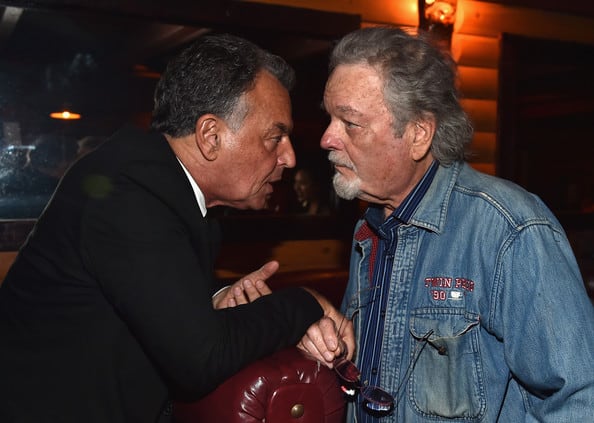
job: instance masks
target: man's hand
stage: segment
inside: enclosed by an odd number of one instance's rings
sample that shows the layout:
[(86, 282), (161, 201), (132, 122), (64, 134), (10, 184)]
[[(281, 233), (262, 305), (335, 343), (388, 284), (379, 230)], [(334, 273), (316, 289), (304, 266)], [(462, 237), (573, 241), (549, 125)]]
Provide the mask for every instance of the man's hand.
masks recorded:
[(352, 322), (334, 308), (329, 301), (315, 291), (305, 288), (309, 292), (317, 299), (324, 311), (324, 317), (310, 327), (297, 346), (300, 349), (312, 358), (331, 368), (333, 364), (334, 359), (342, 353), (344, 348), (346, 348), (347, 359), (351, 358), (355, 349), (355, 342), (354, 331)]
[(213, 306), (216, 310), (230, 307), (234, 307), (240, 304), (246, 304), (272, 292), (265, 281), (275, 273), (279, 267), (278, 261), (270, 261), (257, 270), (247, 275), (233, 284), (218, 292), (213, 298)]

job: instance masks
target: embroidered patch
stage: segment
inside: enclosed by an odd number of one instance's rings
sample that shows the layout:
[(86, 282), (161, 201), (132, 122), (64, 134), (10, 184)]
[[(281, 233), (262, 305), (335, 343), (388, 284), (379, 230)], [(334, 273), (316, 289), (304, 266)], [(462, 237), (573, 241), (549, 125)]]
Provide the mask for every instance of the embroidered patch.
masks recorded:
[(431, 298), (436, 301), (444, 301), (448, 300), (455, 301), (461, 301), (467, 293), (474, 292), (475, 282), (469, 279), (465, 278), (439, 277), (429, 277), (424, 279), (424, 285), (429, 291)]
[(463, 299), (464, 293), (465, 292), (459, 291), (450, 291), (450, 299), (454, 300), (454, 301)]

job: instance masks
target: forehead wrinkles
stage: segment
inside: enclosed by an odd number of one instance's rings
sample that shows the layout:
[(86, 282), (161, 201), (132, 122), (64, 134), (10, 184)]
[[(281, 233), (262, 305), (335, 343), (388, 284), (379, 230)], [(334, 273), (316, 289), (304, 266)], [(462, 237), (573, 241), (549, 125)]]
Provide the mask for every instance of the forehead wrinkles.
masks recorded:
[(372, 114), (382, 113), (387, 110), (383, 94), (383, 90), (382, 79), (375, 69), (369, 66), (363, 65), (341, 65), (335, 69), (328, 81), (324, 95), (324, 107), (333, 109), (332, 111), (353, 116), (362, 116)]

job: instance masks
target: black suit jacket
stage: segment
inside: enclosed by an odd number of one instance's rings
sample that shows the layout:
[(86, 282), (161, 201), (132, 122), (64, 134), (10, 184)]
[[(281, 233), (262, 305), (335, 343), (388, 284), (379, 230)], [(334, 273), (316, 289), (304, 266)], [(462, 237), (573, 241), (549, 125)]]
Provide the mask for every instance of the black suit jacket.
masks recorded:
[(0, 422), (155, 422), (168, 397), (173, 393), (189, 398), (198, 398), (251, 361), (297, 341), (310, 324), (321, 317), (322, 311), (312, 296), (300, 289), (282, 291), (260, 299), (249, 305), (221, 311), (212, 310), (211, 296), (215, 289), (212, 270), (215, 255), (213, 244), (217, 233), (201, 214), (189, 182), (163, 135), (126, 128), (70, 168), (7, 275), (0, 291)]

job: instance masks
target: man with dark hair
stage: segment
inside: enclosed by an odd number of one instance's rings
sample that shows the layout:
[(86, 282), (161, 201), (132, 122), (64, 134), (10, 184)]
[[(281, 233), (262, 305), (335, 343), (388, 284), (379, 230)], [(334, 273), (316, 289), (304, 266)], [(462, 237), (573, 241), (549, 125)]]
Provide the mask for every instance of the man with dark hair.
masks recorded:
[(420, 36), (412, 36), (396, 28), (375, 27), (358, 30), (344, 37), (332, 52), (323, 103), (331, 121), (320, 141), (336, 171), (332, 181), (338, 195), (346, 199), (358, 198), (371, 204), (355, 228), (351, 254), (350, 276), (342, 311), (356, 319), (357, 363), (366, 386), (349, 409), (349, 422), (591, 422), (594, 393), (594, 312), (569, 243), (560, 224), (541, 200), (514, 184), (473, 170), (464, 160), (465, 148), (472, 138), (472, 127), (457, 98), (454, 62)]
[(336, 330), (343, 318), (327, 300), (311, 290), (296, 288), (271, 293), (264, 281), (279, 268), (275, 261), (219, 292), (212, 273), (218, 235), (206, 213), (209, 207), (222, 205), (245, 209), (263, 209), (284, 169), (295, 166), (295, 155), (288, 135), (292, 126), (289, 92), (294, 77), (287, 63), (245, 40), (227, 35), (202, 37), (169, 64), (156, 88), (153, 129), (150, 133), (126, 127), (75, 163), (68, 171), (8, 273), (0, 290), (0, 422), (157, 422), (171, 395), (189, 399), (203, 396), (248, 363), (281, 348), (296, 343), (321, 362), (331, 365), (343, 342), (353, 347), (352, 332), (338, 340)]

